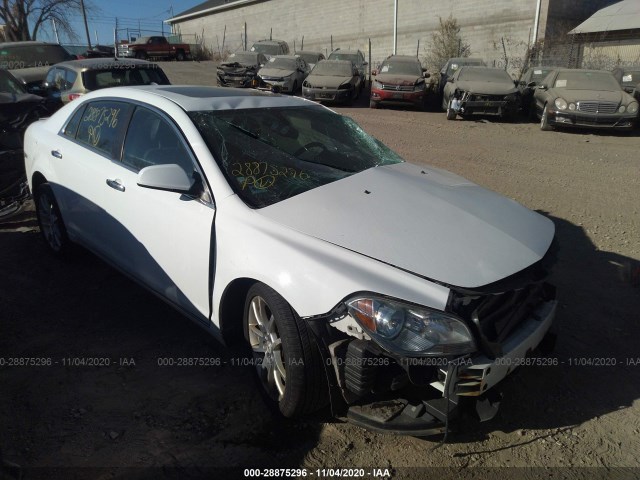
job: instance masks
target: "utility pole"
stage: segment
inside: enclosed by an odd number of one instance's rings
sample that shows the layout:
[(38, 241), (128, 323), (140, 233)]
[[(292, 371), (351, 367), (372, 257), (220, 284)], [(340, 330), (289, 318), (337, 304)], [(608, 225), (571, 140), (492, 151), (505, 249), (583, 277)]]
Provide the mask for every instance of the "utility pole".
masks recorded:
[(83, 17), (84, 21), (85, 28), (88, 44), (88, 49), (91, 50), (92, 48), (89, 30), (87, 20), (85, 8), (84, 4), (84, 0), (80, 0), (80, 3)]
[(397, 28), (398, 6), (398, 0), (394, 0), (394, 14), (393, 43), (393, 54), (396, 55), (397, 53)]

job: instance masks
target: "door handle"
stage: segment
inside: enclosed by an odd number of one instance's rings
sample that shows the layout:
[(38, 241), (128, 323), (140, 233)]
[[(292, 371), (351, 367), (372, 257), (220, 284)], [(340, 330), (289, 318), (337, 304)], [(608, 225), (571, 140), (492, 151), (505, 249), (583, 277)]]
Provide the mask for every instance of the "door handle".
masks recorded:
[(121, 192), (125, 192), (125, 187), (121, 182), (119, 179), (106, 179), (106, 184), (110, 187)]
[(51, 155), (57, 158), (62, 159), (62, 154), (57, 150), (52, 150), (51, 153)]

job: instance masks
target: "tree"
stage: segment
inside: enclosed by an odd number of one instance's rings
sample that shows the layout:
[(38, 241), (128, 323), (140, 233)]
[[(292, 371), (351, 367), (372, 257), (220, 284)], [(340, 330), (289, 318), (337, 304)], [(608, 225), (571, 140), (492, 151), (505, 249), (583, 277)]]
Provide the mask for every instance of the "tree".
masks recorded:
[(75, 13), (80, 11), (80, 0), (0, 0), (0, 18), (5, 24), (5, 37), (7, 41), (35, 40), (42, 29), (49, 26), (51, 21), (55, 20), (57, 28), (73, 39), (78, 38), (70, 25), (70, 17)]
[(439, 16), (439, 27), (431, 36), (431, 40), (426, 48), (425, 62), (430, 68), (439, 69), (452, 57), (469, 57), (471, 52), (470, 44), (466, 43), (460, 33), (460, 28), (457, 23), (457, 21), (451, 14), (445, 21)]

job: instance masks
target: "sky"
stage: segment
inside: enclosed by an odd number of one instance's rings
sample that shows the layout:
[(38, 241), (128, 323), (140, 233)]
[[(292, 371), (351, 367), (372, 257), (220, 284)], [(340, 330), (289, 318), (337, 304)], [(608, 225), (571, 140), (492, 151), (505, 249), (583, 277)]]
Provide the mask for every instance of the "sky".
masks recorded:
[[(170, 30), (169, 26), (161, 22), (173, 16), (204, 2), (202, 0), (85, 0), (85, 5), (90, 6), (89, 12), (87, 12), (89, 29), (92, 45), (96, 43), (96, 33), (100, 44), (113, 44), (115, 23), (118, 17), (119, 33), (120, 39), (125, 39), (127, 35), (127, 27), (131, 35), (140, 28), (143, 34), (152, 35), (161, 35), (163, 27), (166, 35)], [(86, 35), (81, 13), (73, 14), (73, 28), (79, 40), (73, 41), (59, 31), (60, 43), (64, 44), (75, 43), (87, 44)], [(50, 24), (46, 31), (38, 34), (38, 40), (49, 41), (57, 41)]]

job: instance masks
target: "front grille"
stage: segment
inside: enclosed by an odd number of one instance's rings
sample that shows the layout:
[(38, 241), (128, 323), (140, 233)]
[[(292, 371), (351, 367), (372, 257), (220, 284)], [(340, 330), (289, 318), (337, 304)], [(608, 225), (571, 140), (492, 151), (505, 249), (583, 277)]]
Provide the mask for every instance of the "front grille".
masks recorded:
[(504, 100), (504, 95), (485, 95), (471, 94), (467, 100), (472, 101), (495, 102)]
[(618, 108), (618, 104), (613, 102), (582, 101), (577, 103), (577, 109), (582, 112), (586, 113), (601, 114), (612, 114), (616, 112)]
[(408, 92), (413, 91), (414, 87), (413, 85), (406, 86), (387, 84), (381, 84), (382, 86), (382, 90), (399, 91)]

